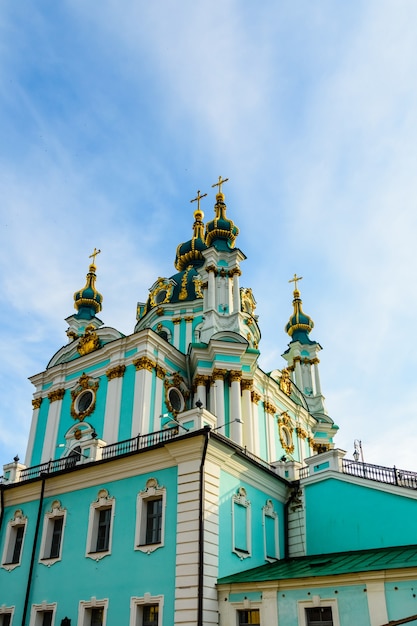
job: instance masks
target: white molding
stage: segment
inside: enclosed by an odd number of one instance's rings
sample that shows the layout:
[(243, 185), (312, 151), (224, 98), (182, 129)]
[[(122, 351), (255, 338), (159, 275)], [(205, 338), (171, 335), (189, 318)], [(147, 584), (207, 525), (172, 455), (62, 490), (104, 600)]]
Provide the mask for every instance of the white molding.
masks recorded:
[(102, 626), (106, 626), (107, 620), (107, 612), (108, 608), (109, 600), (108, 598), (96, 600), (98, 599), (96, 597), (92, 597), (89, 601), (79, 601), (78, 617), (77, 626), (90, 626), (91, 620), (86, 621), (89, 616), (87, 612), (89, 609), (96, 608), (103, 608), (103, 622)]
[(333, 599), (323, 599), (318, 595), (313, 595), (311, 600), (306, 600), (298, 601), (297, 605), (298, 617), (298, 626), (307, 626), (305, 611), (306, 608), (323, 607), (330, 607), (332, 610), (332, 614), (333, 626), (340, 626), (338, 607), (337, 600)]
[[(137, 502), (136, 513), (137, 511), (135, 534), (134, 545), (134, 549), (148, 554), (164, 546), (165, 532), (166, 508), (166, 488), (159, 485), (155, 478), (151, 478), (147, 480), (145, 489), (137, 494)], [(161, 539), (159, 543), (151, 544), (143, 543), (146, 536), (147, 508), (147, 500), (153, 500), (162, 498), (162, 512)]]
[[(242, 560), (251, 556), (252, 555), (251, 530), (251, 503), (247, 498), (246, 489), (240, 486), (237, 493), (233, 495), (231, 500), (232, 504), (232, 552), (234, 553)], [(236, 505), (245, 508), (246, 538), (246, 551), (236, 546), (235, 533), (236, 528), (235, 519), (235, 509)]]
[[(67, 513), (66, 509), (62, 508), (59, 500), (55, 500), (52, 504), (51, 510), (45, 514), (43, 528), (39, 557), (39, 563), (40, 563), (48, 567), (61, 560), (62, 556), (62, 551), (66, 521), (66, 517)], [(64, 519), (63, 520), (62, 530), (60, 542), (59, 556), (52, 558), (45, 556), (46, 551), (50, 552), (54, 521), (60, 518)]]
[[(21, 509), (17, 509), (14, 514), (13, 518), (8, 521), (2, 557), (1, 567), (9, 571), (11, 571), (17, 567), (20, 566), (23, 552), (27, 526), (27, 518)], [(19, 557), (19, 561), (15, 563), (10, 563), (8, 562), (12, 557), (16, 540), (16, 535), (18, 527), (24, 527), (22, 542)]]
[[(90, 505), (89, 519), (87, 537), (85, 557), (98, 561), (111, 554), (114, 518), (115, 514), (115, 499), (109, 496), (108, 491), (104, 489), (99, 490), (97, 500)], [(109, 542), (108, 549), (104, 551), (97, 551), (94, 549), (96, 544), (98, 527), (99, 516), (100, 510), (111, 509), (111, 517), (109, 533)]]
[(51, 626), (54, 626), (55, 622), (57, 603), (46, 603), (45, 601), (40, 604), (36, 604), (32, 605), (31, 612), (30, 621), (29, 626), (42, 626), (42, 614), (46, 611), (52, 611), (52, 619)]
[[(263, 539), (264, 541), (264, 555), (265, 561), (270, 562), (274, 562), (280, 558), (279, 541), (279, 520), (278, 513), (274, 509), (272, 500), (268, 499), (262, 510)], [(273, 520), (274, 528), (274, 537), (275, 555), (273, 556), (267, 554), (267, 535), (266, 531), (267, 529), (266, 518), (269, 518)]]
[(141, 611), (145, 605), (159, 605), (158, 616), (158, 624), (163, 624), (163, 615), (164, 597), (163, 595), (153, 596), (149, 593), (145, 593), (143, 597), (131, 597), (130, 604), (130, 617), (129, 626), (137, 626), (143, 623), (138, 621), (139, 614), (141, 617)]

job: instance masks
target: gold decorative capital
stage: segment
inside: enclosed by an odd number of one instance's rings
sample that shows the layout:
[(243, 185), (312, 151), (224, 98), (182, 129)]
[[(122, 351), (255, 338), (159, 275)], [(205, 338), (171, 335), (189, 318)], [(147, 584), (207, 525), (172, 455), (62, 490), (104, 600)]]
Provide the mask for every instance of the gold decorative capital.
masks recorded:
[(188, 323), (193, 321), (194, 317), (192, 316), (188, 316), (184, 318), (185, 322), (189, 322)]
[(152, 371), (156, 364), (149, 358), (145, 356), (137, 359), (133, 361), (133, 365), (135, 366), (136, 370), (140, 370), (144, 369), (150, 372), (152, 372)]
[(240, 382), (242, 377), (242, 372), (240, 371), (235, 371), (233, 370), (229, 372), (230, 380), (230, 382)]
[(126, 369), (126, 365), (120, 365), (112, 368), (106, 371), (106, 375), (109, 381), (116, 378), (120, 378), (123, 377)]
[(236, 267), (229, 270), (228, 275), (231, 277), (235, 276), (233, 275), (241, 276), (242, 272), (241, 271), (238, 267)]
[(155, 365), (156, 376), (161, 379), (163, 380), (164, 379), (166, 375), (166, 371), (163, 367), (158, 364)]
[(211, 265), (206, 267), (206, 271), (210, 273), (210, 272), (217, 273), (217, 269), (215, 265), (213, 264)]
[(39, 409), (41, 405), (43, 398), (41, 397), (37, 397), (39, 398), (35, 398), (32, 400), (32, 404), (33, 410)]
[(172, 323), (175, 325), (180, 324), (182, 320), (181, 316), (176, 318), (172, 318)]
[(227, 370), (225, 369), (214, 369), (212, 375), (212, 380), (224, 380), (224, 379), (227, 374)]
[(253, 380), (249, 379), (242, 379), (241, 382), (241, 387), (242, 391), (252, 391), (253, 384)]
[(194, 379), (194, 385), (195, 387), (202, 386), (206, 386), (206, 385), (209, 381), (209, 376), (203, 375), (196, 375)]
[(164, 308), (162, 307), (158, 307), (156, 310), (158, 316), (162, 316), (164, 312)]
[(252, 391), (251, 394), (251, 400), (254, 404), (258, 404), (258, 403), (261, 399), (261, 395), (255, 391)]
[(296, 428), (296, 432), (299, 438), (303, 439), (307, 439), (308, 435), (307, 431), (305, 431), (302, 427), (298, 426)]
[(48, 398), (51, 403), (57, 401), (62, 400), (65, 394), (65, 389), (61, 388), (60, 389), (56, 389), (52, 391), (48, 394)]
[(276, 407), (273, 403), (268, 400), (265, 400), (264, 403), (264, 408), (266, 413), (270, 414), (274, 414), (277, 412), (277, 408)]

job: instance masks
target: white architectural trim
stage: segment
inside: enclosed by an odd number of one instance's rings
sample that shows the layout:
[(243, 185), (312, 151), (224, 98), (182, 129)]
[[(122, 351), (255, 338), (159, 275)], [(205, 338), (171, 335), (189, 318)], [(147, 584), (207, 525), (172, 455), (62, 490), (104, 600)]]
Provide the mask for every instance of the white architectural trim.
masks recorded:
[(149, 593), (145, 593), (143, 597), (131, 597), (130, 604), (130, 619), (129, 626), (141, 626), (142, 622), (142, 613), (144, 605), (158, 605), (158, 624), (163, 624), (163, 615), (164, 597), (163, 595), (153, 596)]
[(62, 406), (62, 399), (52, 401), (48, 400), (49, 407), (46, 426), (41, 458), (41, 463), (46, 462), (55, 457), (58, 427)]
[[(115, 512), (115, 499), (111, 497), (106, 489), (101, 489), (98, 493), (98, 497), (96, 501), (90, 504), (90, 508), (88, 530), (87, 534), (86, 551), (85, 556), (97, 561), (112, 553), (111, 552), (112, 546), (113, 525)], [(110, 509), (111, 513), (108, 548), (107, 550), (98, 551), (96, 550), (98, 527), (100, 511)]]
[(149, 418), (151, 402), (152, 378), (154, 374), (146, 369), (144, 368), (136, 371), (134, 389), (134, 396), (132, 416), (131, 437), (137, 436), (139, 434), (147, 434), (149, 431)]
[(104, 441), (109, 444), (118, 441), (118, 434), (120, 418), (123, 381), (123, 376), (119, 376), (108, 380), (107, 389), (103, 433), (102, 437)]
[(55, 622), (57, 603), (46, 603), (45, 601), (40, 604), (32, 605), (31, 612), (30, 621), (29, 626), (42, 626), (43, 618), (43, 613), (47, 611), (52, 611), (52, 619), (51, 626), (54, 626)]
[(91, 599), (87, 601), (79, 601), (78, 617), (77, 626), (90, 626), (91, 622), (90, 617), (90, 610), (96, 608), (103, 608), (103, 621), (102, 626), (106, 626), (107, 620), (107, 612), (108, 608), (109, 600), (108, 598), (97, 600), (97, 597), (91, 597)]
[[(159, 485), (156, 478), (151, 478), (147, 480), (145, 489), (138, 494), (137, 499), (137, 512), (134, 549), (149, 554), (159, 548), (164, 546), (166, 511), (166, 488)], [(162, 499), (162, 521), (160, 542), (156, 543), (146, 544), (147, 503), (157, 499)]]
[(385, 585), (384, 581), (380, 581), (376, 582), (367, 582), (366, 585), (369, 615), (371, 626), (379, 626), (386, 623), (389, 621), (386, 603), (385, 589)]
[[(251, 538), (252, 534), (251, 529), (251, 504), (247, 497), (246, 491), (244, 487), (239, 487), (237, 493), (232, 496), (232, 552), (236, 554), (241, 559), (243, 559), (251, 556), (252, 552)], [(245, 509), (246, 537), (246, 549), (236, 545), (236, 532), (235, 511), (235, 507), (242, 507)]]
[[(66, 516), (67, 512), (66, 509), (62, 508), (59, 500), (55, 500), (52, 504), (50, 511), (45, 514), (43, 528), (39, 558), (39, 562), (46, 566), (50, 566), (61, 560), (64, 533), (66, 522)], [(60, 543), (59, 555), (56, 557), (47, 556), (50, 552), (55, 519), (59, 519), (62, 518), (63, 522)]]
[[(9, 571), (13, 570), (21, 564), (21, 560), (24, 547), (24, 543), (26, 535), (27, 518), (21, 509), (17, 509), (14, 514), (13, 518), (8, 522), (7, 526), (1, 565), (1, 567)], [(24, 528), (19, 555), (19, 560), (14, 563), (10, 562), (13, 556), (16, 542), (18, 529), (22, 527)]]
[[(264, 557), (266, 561), (270, 562), (274, 562), (280, 558), (279, 545), (279, 522), (278, 513), (274, 509), (272, 500), (268, 499), (265, 505), (262, 509), (263, 541), (264, 539)], [(267, 525), (266, 518), (272, 519), (274, 528), (274, 541), (275, 555), (268, 555), (267, 547), (268, 543), (267, 530)]]

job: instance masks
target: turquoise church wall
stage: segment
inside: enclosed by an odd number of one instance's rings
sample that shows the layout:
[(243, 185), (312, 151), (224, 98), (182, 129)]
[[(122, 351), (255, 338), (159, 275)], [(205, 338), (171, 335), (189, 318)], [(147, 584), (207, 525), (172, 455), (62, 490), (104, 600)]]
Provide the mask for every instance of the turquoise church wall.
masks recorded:
[(279, 626), (293, 626), (298, 625), (298, 601), (312, 601), (312, 597), (316, 595), (320, 596), (322, 603), (325, 604), (325, 599), (337, 601), (340, 622), (340, 626), (370, 626), (370, 622), (367, 598), (363, 585), (340, 586), (336, 585), (333, 587), (316, 587), (310, 586), (304, 590), (287, 590), (284, 592), (279, 592), (277, 600), (278, 608), (278, 620)]
[(29, 465), (33, 466), (37, 465), (41, 463), (41, 459), (43, 446), (48, 414), (50, 403), (48, 399), (44, 398), (39, 409), (33, 449)]
[[(223, 470), (220, 477), (219, 526), (221, 530), (219, 534), (219, 577), (242, 571), (265, 564), (263, 520), (262, 510), (268, 499), (272, 500), (274, 509), (278, 513), (279, 551), (281, 558), (284, 554), (284, 505), (271, 493), (258, 489)], [(251, 555), (243, 559), (233, 552), (232, 521), (232, 497), (236, 494), (239, 487), (244, 487), (251, 505), (251, 542), (252, 546)]]
[[(176, 545), (177, 467), (152, 471), (141, 475), (61, 494), (57, 493), (45, 499), (42, 509), (41, 523), (37, 546), (32, 588), (28, 606), (43, 602), (58, 602), (57, 623), (67, 615), (76, 622), (79, 601), (95, 596), (99, 599), (110, 598), (107, 624), (129, 624), (130, 598), (148, 592), (152, 595), (164, 595), (164, 623), (174, 623), (174, 589)], [(165, 545), (149, 554), (134, 549), (136, 516), (136, 495), (145, 488), (147, 479), (155, 477), (159, 484), (166, 488)], [(115, 498), (115, 513), (113, 521), (111, 554), (98, 561), (86, 557), (87, 531), (91, 503), (97, 500), (98, 491), (103, 488), (107, 489), (110, 496)], [(21, 606), (26, 584), (38, 509), (38, 500), (20, 507), (28, 518), (28, 524), (22, 556), (22, 565), (9, 572), (0, 567), (0, 604)], [(56, 498), (67, 511), (63, 540), (61, 560), (48, 567), (39, 562), (41, 540), (44, 516)], [(17, 507), (6, 509), (5, 524), (13, 515)], [(15, 623), (20, 623), (16, 612)]]
[[(399, 620), (400, 619), (408, 616), (417, 615), (417, 580), (412, 581), (385, 583), (386, 602), (389, 621)], [(417, 623), (417, 619), (407, 623), (415, 626)]]
[[(312, 554), (413, 544), (417, 542), (417, 528), (415, 522), (416, 500), (375, 489), (375, 483), (367, 487), (334, 479), (330, 479), (306, 486), (305, 493), (306, 525), (306, 539), (307, 553)], [(398, 527), (398, 520), (401, 520), (401, 533)]]

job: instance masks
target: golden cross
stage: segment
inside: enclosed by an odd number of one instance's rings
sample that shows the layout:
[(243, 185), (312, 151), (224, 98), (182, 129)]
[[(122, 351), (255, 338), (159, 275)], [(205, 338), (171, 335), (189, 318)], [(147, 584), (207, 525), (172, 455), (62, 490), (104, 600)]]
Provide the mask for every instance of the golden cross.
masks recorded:
[(101, 250), (97, 250), (95, 247), (93, 252), (89, 257), (89, 258), (93, 258), (93, 263), (95, 266), (95, 259), (97, 255), (101, 253)]
[(294, 277), (288, 281), (289, 283), (293, 282), (295, 283), (294, 288), (294, 290), (297, 290), (297, 281), (302, 280), (303, 277), (297, 277), (296, 273), (295, 275), (294, 273)]
[(219, 188), (219, 189), (218, 193), (222, 193), (222, 184), (228, 181), (229, 180), (228, 178), (224, 179), (223, 180), (221, 176), (219, 176), (219, 181), (211, 186), (214, 187), (218, 186)]
[(196, 198), (195, 198), (189, 201), (192, 203), (196, 201), (197, 201), (198, 205), (197, 203), (198, 210), (200, 210), (200, 200), (208, 195), (207, 194), (207, 193), (200, 195), (200, 189), (199, 191), (198, 189)]

